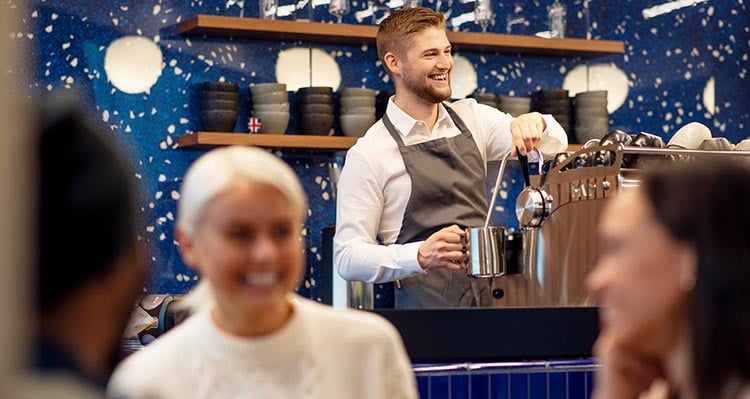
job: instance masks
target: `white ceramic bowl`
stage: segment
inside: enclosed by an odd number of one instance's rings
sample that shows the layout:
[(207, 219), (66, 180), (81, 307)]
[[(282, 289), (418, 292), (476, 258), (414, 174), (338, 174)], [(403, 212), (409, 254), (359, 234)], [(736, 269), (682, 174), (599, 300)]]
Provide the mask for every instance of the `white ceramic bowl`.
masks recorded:
[(738, 143), (734, 147), (736, 151), (750, 151), (750, 139), (744, 139)]
[(672, 137), (667, 144), (668, 147), (673, 147), (689, 149), (698, 149), (704, 140), (712, 138), (712, 131), (706, 126), (699, 122), (691, 122), (681, 127)]

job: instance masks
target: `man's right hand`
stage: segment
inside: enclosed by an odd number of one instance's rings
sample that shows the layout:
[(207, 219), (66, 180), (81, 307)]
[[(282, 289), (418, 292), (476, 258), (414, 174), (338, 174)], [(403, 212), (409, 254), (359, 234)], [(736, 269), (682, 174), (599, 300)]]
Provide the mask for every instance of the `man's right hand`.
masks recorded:
[(424, 270), (432, 268), (445, 268), (453, 270), (460, 270), (466, 267), (466, 252), (467, 248), (462, 244), (462, 237), (466, 237), (466, 232), (457, 225), (452, 225), (434, 233), (425, 241), (420, 246), (418, 250), (418, 262)]

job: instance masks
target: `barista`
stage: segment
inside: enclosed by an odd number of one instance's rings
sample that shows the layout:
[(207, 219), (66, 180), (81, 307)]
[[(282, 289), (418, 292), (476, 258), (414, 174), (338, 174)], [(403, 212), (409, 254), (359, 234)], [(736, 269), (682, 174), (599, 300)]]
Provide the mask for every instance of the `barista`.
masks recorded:
[(348, 152), (338, 187), (336, 234), (334, 240), (335, 259), (339, 274), (346, 279), (373, 283), (396, 282), (395, 301), (396, 308), (433, 308), (487, 306), (492, 304), (490, 280), (470, 278), (465, 272), (466, 248), (461, 243), (465, 227), (483, 226), (487, 210), (486, 161), (500, 158), (510, 150), (525, 155), (538, 145), (547, 156), (568, 147), (565, 131), (551, 116), (529, 113), (516, 118), (470, 99), (444, 104), (451, 94), (450, 80), (453, 62), (443, 15), (426, 8), (410, 8), (396, 11), (381, 23), (377, 36), (378, 54), (395, 86), (395, 95), (389, 99), (386, 112)]

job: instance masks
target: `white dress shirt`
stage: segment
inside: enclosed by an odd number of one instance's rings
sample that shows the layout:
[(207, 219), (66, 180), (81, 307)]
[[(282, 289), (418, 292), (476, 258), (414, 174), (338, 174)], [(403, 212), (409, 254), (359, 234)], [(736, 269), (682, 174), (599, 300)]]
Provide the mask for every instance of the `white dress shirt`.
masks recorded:
[[(417, 252), (421, 242), (395, 244), (402, 226), (403, 216), (411, 194), (411, 180), (406, 170), (396, 142), (379, 119), (349, 151), (338, 182), (336, 232), (334, 239), (334, 257), (338, 272), (344, 279), (377, 283), (387, 282), (424, 272), (417, 260)], [(464, 99), (451, 104), (451, 108), (458, 114), (471, 133), (484, 161), (500, 159), (513, 147), (510, 126), (513, 117), (494, 108), (479, 104), (473, 99)], [(400, 109), (390, 98), (386, 112), (407, 146), (440, 138), (457, 136), (461, 133), (449, 116), (443, 105), (439, 105), (437, 122), (430, 134), (425, 123), (414, 119)], [(551, 115), (543, 115), (547, 128), (539, 147), (546, 159), (567, 148), (567, 135), (560, 125)]]

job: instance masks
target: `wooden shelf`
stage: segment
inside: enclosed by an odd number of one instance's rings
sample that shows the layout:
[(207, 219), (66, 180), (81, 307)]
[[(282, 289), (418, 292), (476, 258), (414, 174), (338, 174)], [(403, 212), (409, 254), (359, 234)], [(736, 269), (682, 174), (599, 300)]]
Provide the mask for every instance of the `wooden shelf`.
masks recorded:
[[(357, 138), (338, 136), (326, 136), (279, 134), (263, 134), (229, 133), (197, 132), (197, 133), (178, 136), (179, 147), (190, 147), (236, 145), (251, 145), (260, 147), (294, 149), (331, 150), (347, 150), (356, 143)], [(569, 144), (568, 151), (578, 151), (582, 146), (578, 144)]]
[[(373, 45), (377, 31), (377, 26), (345, 24), (271, 20), (208, 15), (195, 15), (179, 23), (177, 28), (179, 34), (244, 37), (259, 39)], [(549, 39), (532, 36), (471, 32), (448, 32), (448, 37), (455, 49), (462, 51), (493, 51), (505, 53), (562, 56), (595, 57), (611, 54), (624, 54), (624, 43), (620, 41), (573, 39)]]
[(178, 137), (178, 143), (180, 147), (210, 146), (233, 145), (251, 145), (261, 147), (297, 149), (334, 150), (345, 150), (353, 146), (357, 139), (352, 137), (334, 136), (301, 135), (279, 134), (263, 134), (229, 133), (197, 132), (197, 133), (185, 135)]

